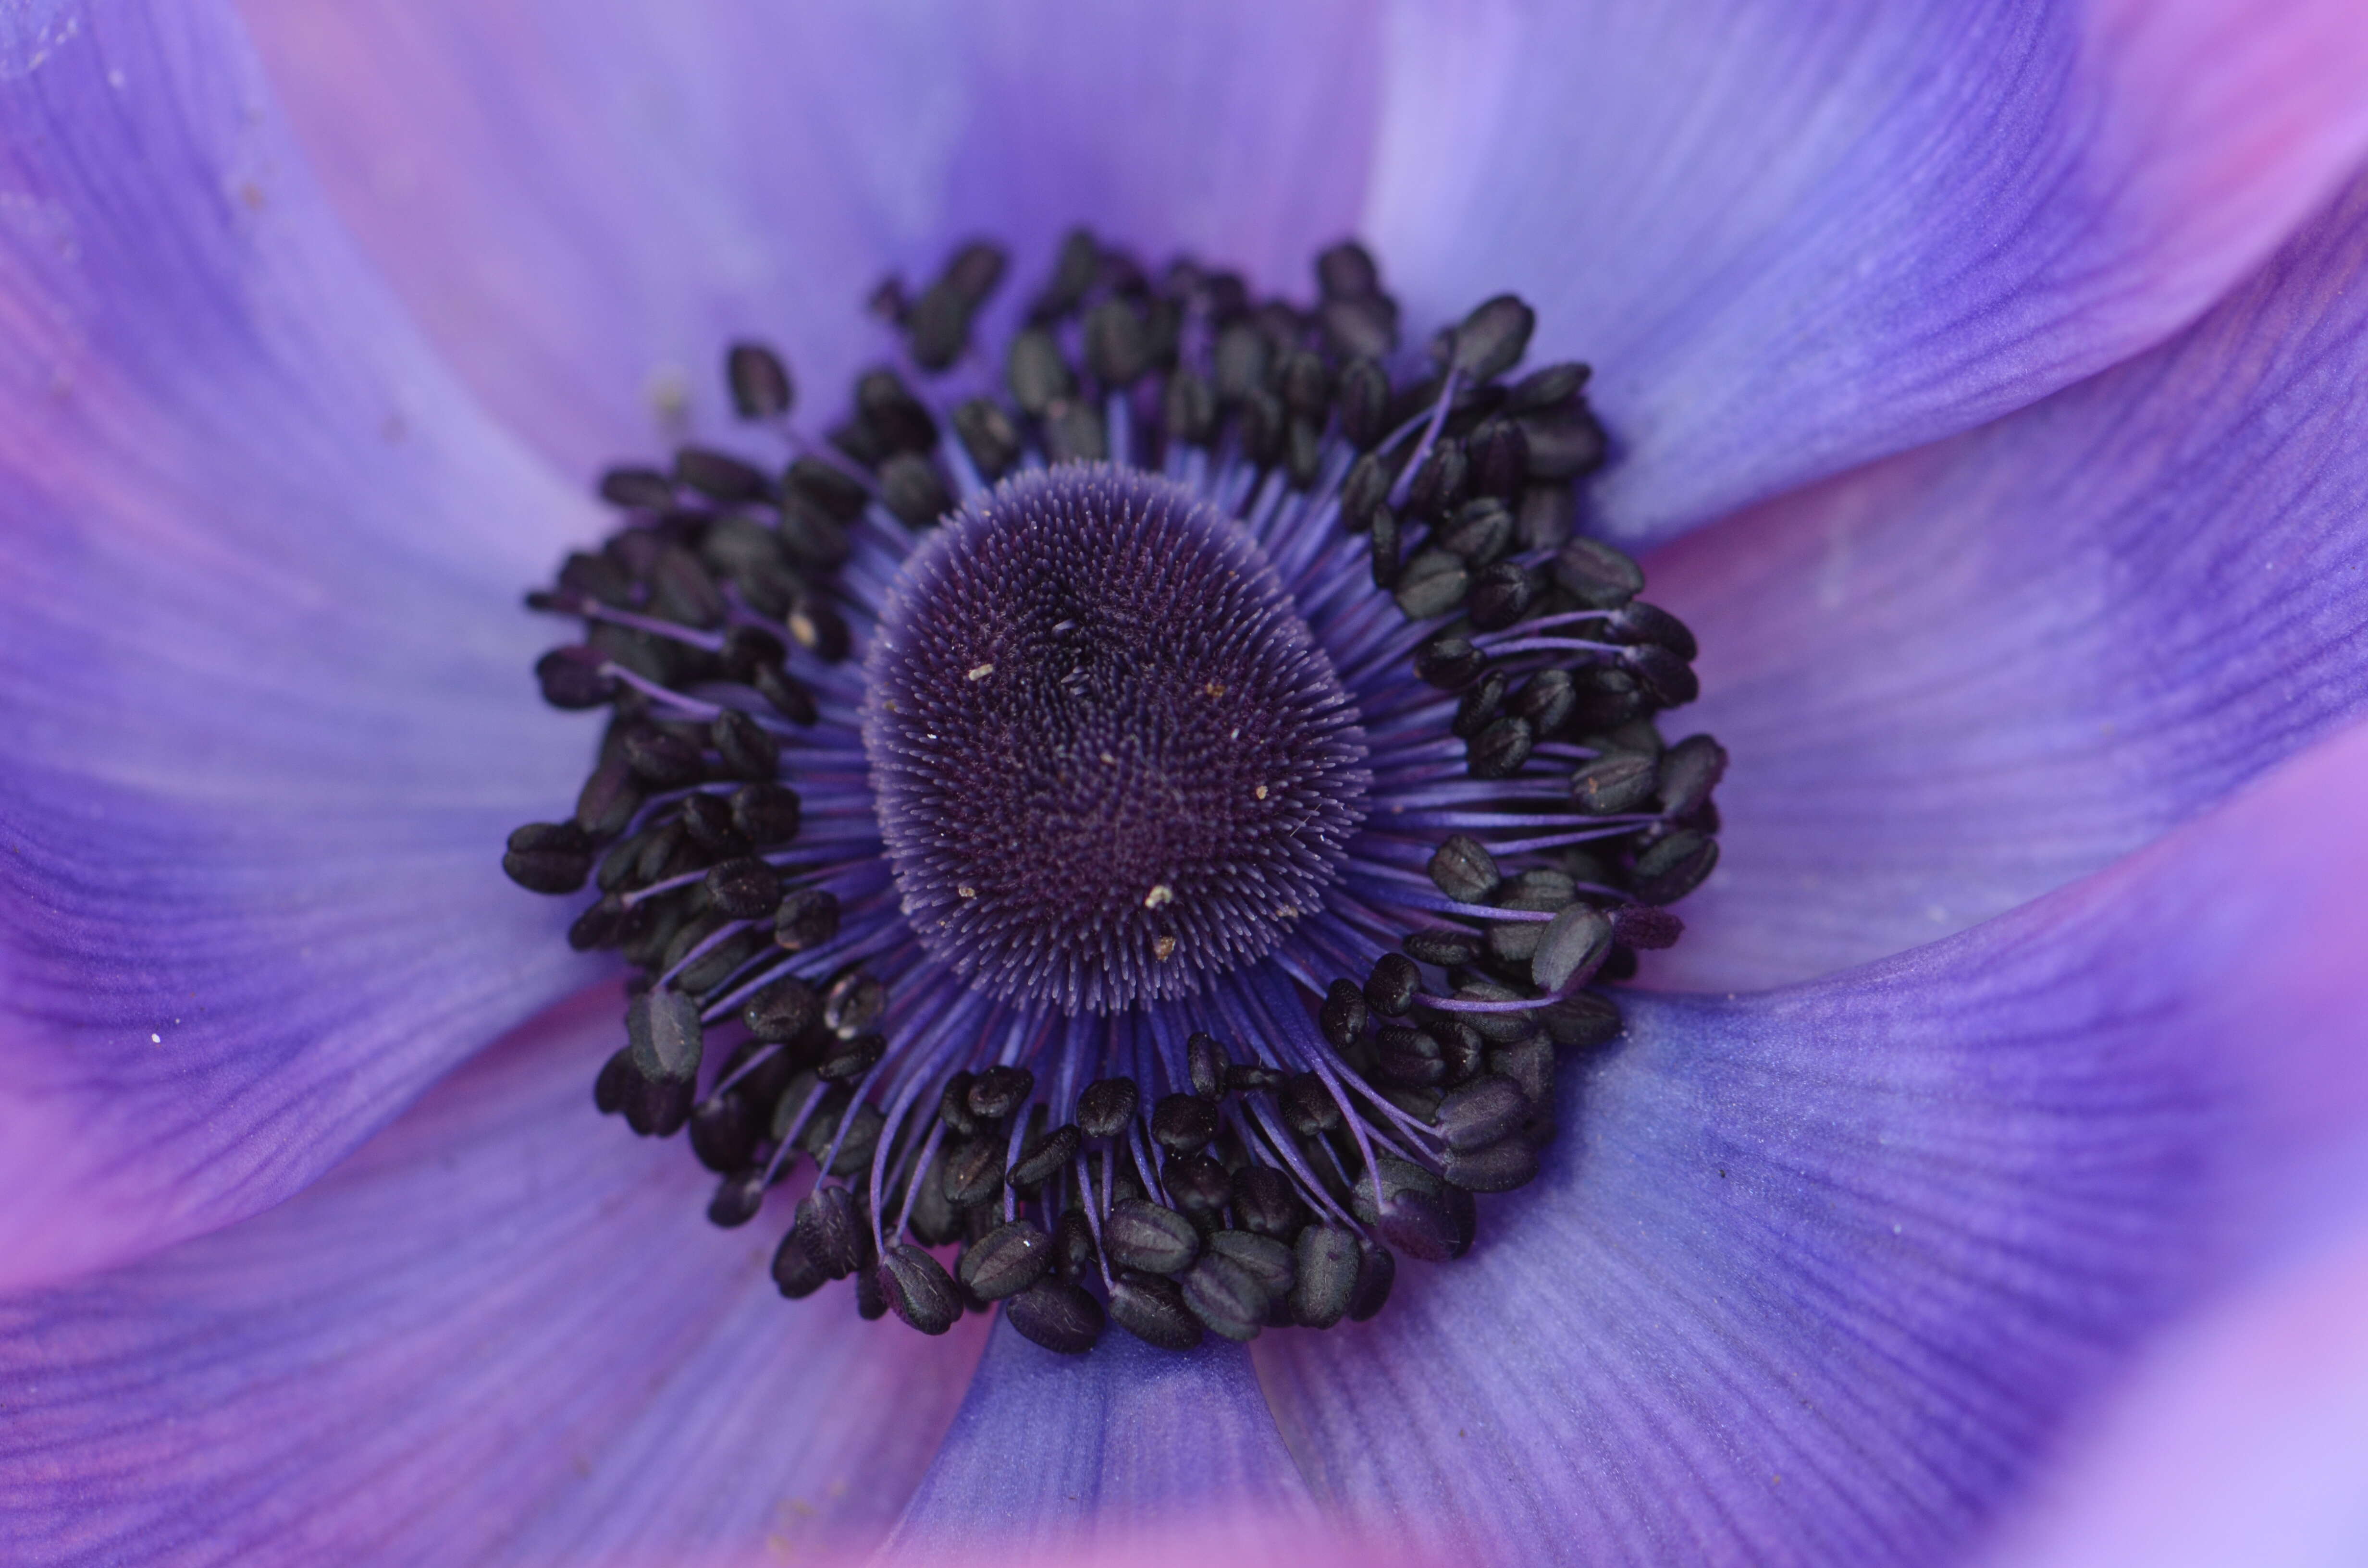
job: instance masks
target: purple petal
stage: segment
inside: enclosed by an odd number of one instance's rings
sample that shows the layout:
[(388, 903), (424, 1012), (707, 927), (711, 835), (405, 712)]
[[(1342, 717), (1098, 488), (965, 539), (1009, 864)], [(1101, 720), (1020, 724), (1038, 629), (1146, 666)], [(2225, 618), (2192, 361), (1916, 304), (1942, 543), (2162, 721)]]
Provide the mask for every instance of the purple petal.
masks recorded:
[(507, 829), (564, 807), (590, 738), (580, 724), (533, 718), (529, 662), (545, 641), (516, 602), (588, 512), (475, 416), (356, 264), (262, 102), (257, 72), (211, 7), (77, 9), (0, 77), (0, 512), (10, 538), (0, 612), (0, 1280), (55, 1278), (206, 1229), (277, 1201), (395, 1113), (427, 1081), (583, 977), (556, 938), (558, 915), (501, 879), (497, 856)]
[(339, 1169), (278, 1210), (102, 1277), (0, 1304), (0, 1533), (17, 1562), (543, 1563), (663, 1560), (775, 1541), (778, 1551), (870, 1542), (896, 1517), (944, 1432), (984, 1334), (968, 1326), (938, 1341), (859, 1319), (845, 1288), (785, 1303), (768, 1279), (768, 1257), (791, 1207), (784, 1190), (748, 1231), (717, 1232), (701, 1216), (711, 1183), (678, 1142), (646, 1143), (594, 1112), (586, 1085), (613, 1033), (617, 997), (603, 989), (464, 1067)]
[(728, 337), (769, 335), (790, 355), (818, 417), (836, 417), (851, 370), (890, 347), (860, 303), (891, 265), (926, 277), (956, 241), (985, 233), (1018, 247), (1016, 294), (1040, 275), (1060, 230), (1081, 222), (1155, 256), (1178, 245), (1301, 286), (1312, 250), (1352, 227), (1362, 196), (1379, 71), (1378, 38), (1364, 6), (1274, 7), (1245, 0), (1156, 14), (1063, 4), (899, 8), (553, 3), (490, 8), (468, 0), (322, 6), (297, 0), (248, 0), (245, 9), (307, 146), (343, 212), (464, 380), (565, 470), (580, 472), (653, 438), (643, 393), (655, 378), (683, 377), (697, 415), (718, 407), (713, 368)]
[(1220, 1340), (1184, 1355), (1153, 1349), (1113, 1325), (1090, 1355), (1073, 1358), (1042, 1349), (1001, 1324), (940, 1451), (898, 1528), (895, 1546), (916, 1553), (980, 1542), (1028, 1552), (1110, 1543), (1129, 1532), (1198, 1526), (1230, 1538), (1217, 1544), (1235, 1551), (1279, 1529), (1304, 1529), (1313, 1517), (1307, 1492), (1281, 1439), (1246, 1353)]
[(2351, 1233), (2164, 1339), (2034, 1499), (2029, 1514), (1999, 1530), (1999, 1547), (1982, 1558), (1996, 1568), (2078, 1568), (2095, 1563), (2146, 1562), (2152, 1568), (2215, 1568), (2240, 1562), (2255, 1568), (2314, 1568), (2368, 1561), (2368, 1504), (2361, 1487), (2362, 1458), (2368, 1450), (2368, 1335), (2361, 1332), (2361, 1305), (2368, 1300), (2368, 1229), (2355, 1214)]
[(1599, 490), (1602, 526), (1622, 539), (1651, 540), (1817, 476), (1980, 424), (2160, 340), (2260, 262), (2357, 162), (2368, 137), (2368, 18), (2347, 0), (2265, 7), (2244, 0), (2146, 6), (2112, 0), (2074, 6), (1608, 4), (1533, 11), (1409, 10), (1396, 18), (1370, 227), (1420, 313), (1452, 313), (1500, 288), (1522, 290), (1541, 311), (1541, 350), (1596, 363), (1596, 396), (1623, 453)]
[(1765, 984), (1840, 967), (1958, 929), (2096, 869), (2193, 815), (2362, 710), (2368, 685), (2368, 535), (2359, 523), (2368, 483), (2368, 183), (2359, 185), (2242, 290), (2171, 344), (1996, 426), (1846, 477), (1690, 539), (1650, 562), (1653, 592), (1702, 631), (1703, 700), (1683, 719), (1718, 734), (1736, 758), (1719, 800), (1729, 827), (1720, 873), (1685, 912), (1694, 933), (1650, 972), (1655, 983), (1711, 989)]
[(2296, 1225), (2335, 1193), (2352, 1205), (2368, 1119), (2368, 984), (2356, 956), (2357, 891), (2368, 874), (2368, 727), (2303, 757), (2232, 805), (2108, 872), (1948, 941), (1815, 985), (1745, 998), (1629, 996), (1630, 1035), (1565, 1088), (1564, 1131), (1536, 1191), (1491, 1208), (1474, 1258), (1400, 1280), (1401, 1299), (1367, 1328), (1261, 1345), (1260, 1372), (1315, 1485), (1353, 1516), (1486, 1561), (1928, 1563), (1969, 1540), (2155, 1325), (2293, 1250)]

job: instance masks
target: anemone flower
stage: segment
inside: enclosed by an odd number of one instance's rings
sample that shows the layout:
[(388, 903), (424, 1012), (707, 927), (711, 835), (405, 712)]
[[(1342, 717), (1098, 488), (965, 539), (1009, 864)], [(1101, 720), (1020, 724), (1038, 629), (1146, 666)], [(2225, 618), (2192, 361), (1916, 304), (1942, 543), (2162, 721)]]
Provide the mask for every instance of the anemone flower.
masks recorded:
[(2368, 33), (2349, 4), (1488, 7), (856, 8), (20, 1), (0, 9), (0, 1554), (12, 1562), (675, 1562), (1163, 1539), (1212, 1554), (1317, 1539), (1492, 1562), (2295, 1561), (2358, 1547), (2360, 1236), (2368, 984), (2351, 953), (2368, 862)]

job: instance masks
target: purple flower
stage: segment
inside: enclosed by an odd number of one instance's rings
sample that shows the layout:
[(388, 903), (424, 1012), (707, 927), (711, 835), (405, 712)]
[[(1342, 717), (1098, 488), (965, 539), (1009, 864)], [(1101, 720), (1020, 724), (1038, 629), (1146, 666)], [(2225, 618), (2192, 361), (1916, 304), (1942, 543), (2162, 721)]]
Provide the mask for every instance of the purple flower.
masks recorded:
[[(23, 1562), (634, 1560), (1144, 1527), (1186, 1516), (1225, 1537), (1312, 1518), (1473, 1561), (1911, 1562), (2339, 1554), (2361, 1437), (2360, 1228), (2368, 987), (2351, 951), (2368, 853), (2368, 448), (2360, 437), (2368, 350), (2368, 34), (2347, 4), (1679, 9), (914, 13), (774, 17), (753, 6), (245, 6), (30, 0), (0, 14), (0, 1556)], [(1373, 1322), (1167, 1355), (1116, 1334), (1072, 1361), (973, 1316), (939, 1338), (859, 1322), (839, 1291), (781, 1302), (760, 1241), (699, 1222), (712, 1178), (591, 1114), (585, 1082), (618, 1035), (611, 971), (567, 951), (564, 913), (494, 875), (492, 846), (572, 798), (586, 733), (534, 710), (525, 673), (550, 640), (515, 600), (604, 526), (586, 480), (657, 441), (651, 403), (720, 433), (705, 369), (733, 339), (778, 341), (821, 406), (889, 341), (854, 305), (884, 270), (925, 277), (963, 239), (998, 235), (1032, 281), (1076, 221), (1151, 257), (1185, 249), (1293, 293), (1320, 246), (1363, 233), (1420, 336), (1503, 288), (1537, 307), (1536, 362), (1584, 354), (1617, 459), (1588, 491), (1591, 526), (1649, 554), (1654, 596), (1702, 633), (1699, 717), (1730, 749), (1721, 869), (1687, 907), (1690, 935), (1621, 997), (1627, 1036), (1563, 1082), (1563, 1131), (1536, 1183), (1486, 1210), (1484, 1243), (1452, 1268), (1409, 1268)]]

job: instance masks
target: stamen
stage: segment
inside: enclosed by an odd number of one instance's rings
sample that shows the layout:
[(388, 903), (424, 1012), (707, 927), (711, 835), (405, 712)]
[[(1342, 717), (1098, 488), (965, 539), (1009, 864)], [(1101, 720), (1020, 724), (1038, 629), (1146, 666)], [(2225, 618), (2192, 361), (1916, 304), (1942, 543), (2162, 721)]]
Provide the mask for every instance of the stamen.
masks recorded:
[(771, 1266), (785, 1297), (852, 1278), (858, 1312), (936, 1334), (995, 1303), (1037, 1344), (1082, 1354), (1111, 1323), (1164, 1347), (1370, 1318), (1387, 1302), (1401, 1254), (1443, 1262), (1470, 1249), (1482, 1193), (1526, 1184), (1555, 1131), (1555, 1061), (1617, 1035), (1610, 985), (1683, 930), (1669, 904), (1713, 869), (1724, 751), (1706, 735), (1664, 744), (1656, 716), (1693, 696), (1691, 631), (1647, 602), (1633, 560), (1573, 530), (1573, 488), (1605, 455), (1577, 363), (1508, 381), (1535, 326), (1521, 301), (1494, 298), (1410, 356), (1370, 255), (1349, 244), (1322, 253), (1314, 307), (1253, 300), (1238, 277), (1179, 261), (1157, 275), (1077, 233), (1017, 332), (998, 346), (972, 341), (1005, 258), (974, 244), (919, 290), (883, 285), (872, 305), (897, 337), (821, 437), (792, 420), (796, 381), (765, 345), (734, 343), (723, 357), (731, 408), (786, 461), (700, 446), (600, 476), (623, 527), (528, 601), (583, 629), (535, 668), (547, 701), (611, 716), (573, 820), (519, 828), (503, 858), (514, 881), (551, 895), (598, 888), (568, 938), (632, 965), (626, 1044), (598, 1070), (594, 1102), (647, 1137), (681, 1132), (717, 1181), (710, 1221), (737, 1227), (766, 1214), (771, 1187), (813, 1163)]

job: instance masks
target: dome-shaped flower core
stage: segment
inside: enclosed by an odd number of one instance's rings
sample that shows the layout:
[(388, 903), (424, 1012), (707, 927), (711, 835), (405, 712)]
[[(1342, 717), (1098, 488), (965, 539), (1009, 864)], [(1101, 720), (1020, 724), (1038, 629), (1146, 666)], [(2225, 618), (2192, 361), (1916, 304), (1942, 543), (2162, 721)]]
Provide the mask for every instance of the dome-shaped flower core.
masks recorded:
[(864, 744), (905, 914), (920, 942), (993, 993), (1099, 1011), (1198, 990), (1205, 977), (1271, 952), (1293, 921), (1316, 909), (1363, 814), (1365, 745), (1333, 666), (1242, 527), (1172, 480), (1106, 464), (1069, 464), (1009, 479), (928, 539), (896, 580), (865, 668)]

